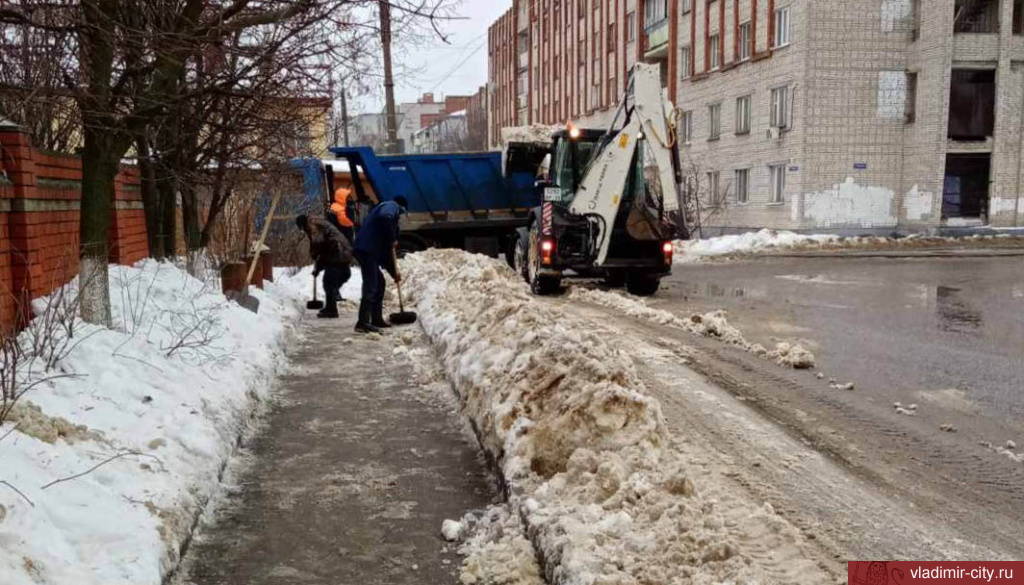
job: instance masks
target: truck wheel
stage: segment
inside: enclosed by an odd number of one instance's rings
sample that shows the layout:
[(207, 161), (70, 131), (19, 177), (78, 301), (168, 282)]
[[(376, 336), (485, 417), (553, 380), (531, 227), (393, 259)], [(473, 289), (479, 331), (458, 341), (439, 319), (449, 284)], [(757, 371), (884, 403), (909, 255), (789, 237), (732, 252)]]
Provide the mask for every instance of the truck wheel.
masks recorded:
[(658, 290), (660, 286), (660, 278), (641, 274), (639, 275), (630, 275), (626, 281), (626, 287), (628, 292), (633, 295), (645, 297), (654, 295)]
[(613, 288), (620, 288), (626, 285), (627, 277), (626, 271), (620, 270), (609, 270), (603, 280), (606, 285)]
[(511, 265), (514, 271), (522, 277), (525, 282), (529, 283), (528, 259), (528, 239), (521, 236), (517, 233), (513, 238), (511, 245), (512, 260)]
[(539, 274), (540, 270), (539, 237), (538, 229), (536, 223), (530, 229), (526, 257), (526, 279), (533, 293), (537, 295), (544, 296), (557, 293), (561, 287), (561, 277), (547, 276)]

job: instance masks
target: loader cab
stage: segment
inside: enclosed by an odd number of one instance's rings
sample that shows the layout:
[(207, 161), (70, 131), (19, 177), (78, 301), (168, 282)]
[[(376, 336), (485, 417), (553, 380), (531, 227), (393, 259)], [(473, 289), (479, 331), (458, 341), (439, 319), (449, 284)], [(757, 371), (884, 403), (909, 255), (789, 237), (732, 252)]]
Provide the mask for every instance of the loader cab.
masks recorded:
[[(605, 130), (598, 130), (576, 129), (572, 132), (566, 129), (553, 134), (552, 158), (549, 178), (546, 187), (559, 189), (560, 195), (560, 201), (554, 201), (566, 205), (570, 203), (590, 162), (599, 142), (605, 134)], [(546, 200), (553, 201), (553, 196), (546, 196)], [(555, 192), (546, 190), (546, 195)]]

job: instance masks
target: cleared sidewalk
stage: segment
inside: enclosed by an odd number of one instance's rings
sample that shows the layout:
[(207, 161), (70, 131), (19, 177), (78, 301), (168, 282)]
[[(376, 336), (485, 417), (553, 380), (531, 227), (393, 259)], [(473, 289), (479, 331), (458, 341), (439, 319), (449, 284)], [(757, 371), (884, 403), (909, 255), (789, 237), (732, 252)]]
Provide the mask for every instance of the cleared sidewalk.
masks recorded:
[(468, 510), (485, 507), (495, 498), (491, 479), (474, 443), (460, 430), (458, 417), (436, 385), (429, 389), (412, 362), (408, 350), (421, 348), (425, 341), (416, 326), (402, 328), (376, 340), (352, 334), (355, 312), (349, 305), (338, 320), (317, 320), (310, 313), (303, 325), (309, 331), (292, 354), (292, 372), (284, 378), (264, 429), (249, 447), (252, 462), (213, 525), (202, 531), (190, 550), (188, 568), (178, 582), (199, 585), (320, 584), (343, 585), (457, 583), (461, 558), (439, 533), (444, 518), (459, 518)]

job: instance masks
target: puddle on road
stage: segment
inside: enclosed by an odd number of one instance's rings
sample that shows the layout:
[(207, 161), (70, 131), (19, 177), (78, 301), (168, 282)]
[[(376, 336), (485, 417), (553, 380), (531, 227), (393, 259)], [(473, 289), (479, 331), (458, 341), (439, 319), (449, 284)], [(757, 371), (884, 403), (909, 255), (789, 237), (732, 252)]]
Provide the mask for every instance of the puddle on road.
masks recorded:
[(943, 331), (962, 332), (969, 332), (979, 329), (983, 323), (981, 312), (973, 307), (962, 295), (961, 289), (955, 287), (937, 286), (936, 291), (936, 314), (939, 319), (939, 326)]

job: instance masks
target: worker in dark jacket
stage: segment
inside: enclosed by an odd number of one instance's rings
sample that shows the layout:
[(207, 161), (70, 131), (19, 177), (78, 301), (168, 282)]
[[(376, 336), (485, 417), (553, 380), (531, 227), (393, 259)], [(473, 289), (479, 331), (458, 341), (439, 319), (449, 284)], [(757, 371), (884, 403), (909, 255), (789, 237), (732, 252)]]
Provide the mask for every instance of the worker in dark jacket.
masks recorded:
[(316, 216), (310, 217), (301, 215), (296, 218), (296, 225), (308, 236), (310, 243), (310, 253), (314, 261), (314, 277), (318, 276), (320, 272), (324, 272), (323, 285), (325, 296), (325, 307), (316, 315), (321, 318), (339, 318), (337, 303), (341, 300), (340, 291), (345, 282), (352, 276), (350, 266), (353, 255), (351, 246), (343, 234), (324, 219)]
[(387, 271), (397, 283), (401, 278), (394, 260), (397, 250), (400, 216), (406, 212), (408, 205), (406, 198), (398, 195), (391, 201), (384, 201), (375, 206), (365, 217), (354, 241), (354, 253), (360, 265), (362, 278), (362, 294), (356, 331), (365, 333), (378, 332), (380, 328), (391, 327), (383, 318), (383, 301), (385, 289), (385, 282), (382, 269)]

